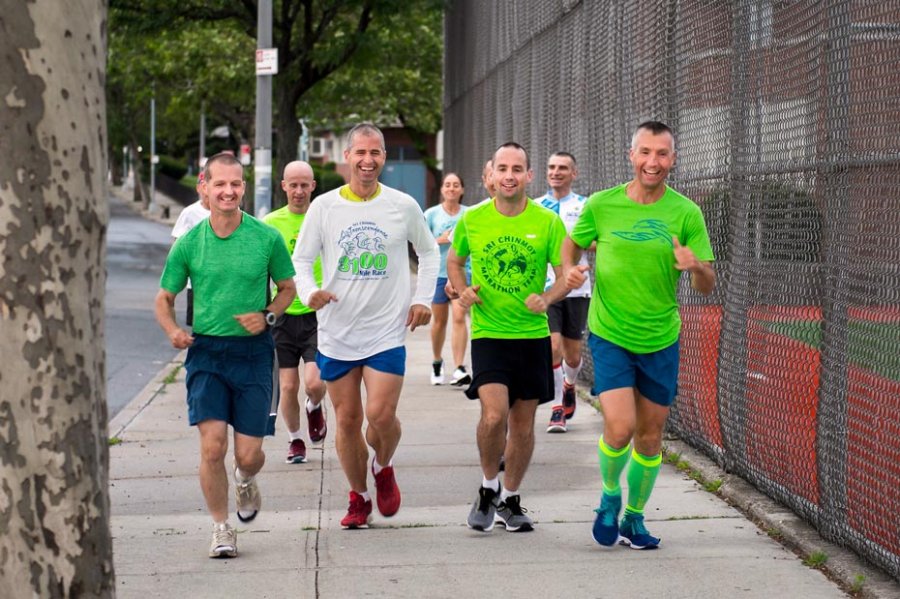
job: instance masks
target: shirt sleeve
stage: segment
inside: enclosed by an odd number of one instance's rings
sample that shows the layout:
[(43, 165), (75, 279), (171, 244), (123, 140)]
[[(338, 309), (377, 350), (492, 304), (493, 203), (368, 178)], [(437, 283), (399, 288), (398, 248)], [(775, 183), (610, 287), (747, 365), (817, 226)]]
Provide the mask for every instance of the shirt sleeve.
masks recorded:
[(426, 224), (419, 206), (413, 200), (407, 212), (408, 239), (412, 244), (418, 258), (417, 284), (411, 303), (430, 306), (434, 291), (440, 266), (440, 251), (434, 237)]
[(269, 275), (273, 281), (281, 281), (295, 276), (295, 268), (283, 238), (279, 232), (273, 228), (272, 245), (269, 262)]
[(188, 277), (188, 266), (185, 260), (185, 256), (182, 249), (184, 245), (183, 238), (179, 238), (171, 248), (167, 257), (160, 282), (160, 287), (170, 293), (177, 294), (186, 287)]
[(313, 266), (316, 259), (321, 253), (322, 249), (321, 214), (321, 203), (314, 202), (310, 206), (297, 240), (292, 258), (293, 265), (296, 272), (294, 279), (297, 290), (297, 296), (304, 305), (309, 305), (310, 296), (321, 288), (315, 279)]
[(596, 218), (594, 214), (597, 202), (592, 197), (587, 200), (581, 213), (569, 236), (575, 244), (582, 248), (588, 248), (597, 238)]
[(678, 239), (682, 244), (688, 246), (693, 252), (698, 260), (704, 262), (710, 262), (715, 260), (704, 218), (701, 209), (697, 208), (690, 212), (684, 224), (684, 239)]
[(452, 246), (457, 256), (463, 257), (468, 256), (470, 252), (468, 243), (466, 221), (465, 214), (462, 215), (452, 233), (451, 240)]

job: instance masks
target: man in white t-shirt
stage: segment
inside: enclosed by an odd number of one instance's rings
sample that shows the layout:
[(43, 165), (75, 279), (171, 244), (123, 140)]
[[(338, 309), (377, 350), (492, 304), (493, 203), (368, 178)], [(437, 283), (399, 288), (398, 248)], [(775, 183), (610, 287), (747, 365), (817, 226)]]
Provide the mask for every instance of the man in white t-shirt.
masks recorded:
[[(394, 516), (402, 502), (392, 462), (402, 432), (396, 412), (405, 372), (406, 351), (404, 345), (407, 326), (410, 331), (431, 321), (431, 307), (441, 254), (415, 198), (378, 182), (386, 157), (383, 133), (372, 124), (360, 123), (351, 129), (343, 155), (350, 168), (350, 183), (321, 195), (310, 205), (293, 254), (299, 297), (304, 304), (317, 311), (318, 331), (317, 364), (334, 407), (338, 456), (351, 488), (348, 513), (340, 522), (346, 528), (366, 527), (373, 509), (367, 486), (368, 444), (375, 452), (371, 468), (374, 476), (378, 511), (385, 517)], [(415, 293), (410, 293), (409, 241), (419, 258)], [(313, 263), (320, 254), (322, 263), (322, 286), (317, 285), (313, 276)], [(366, 389), (365, 407), (361, 398), (361, 383)], [(369, 423), (363, 435), (363, 418)]]
[[(204, 175), (202, 170), (198, 176), (196, 187), (198, 196), (198, 200), (182, 209), (173, 227), (171, 234), (175, 240), (185, 234), (195, 226), (210, 216), (209, 204), (208, 199), (203, 192), (203, 187)], [(193, 291), (189, 280), (187, 286), (187, 305), (185, 322), (187, 326), (193, 326)]]
[[(564, 299), (550, 306), (548, 316), (551, 334), (555, 396), (547, 432), (563, 433), (567, 431), (566, 421), (574, 415), (577, 403), (575, 389), (575, 384), (582, 365), (582, 350), (592, 286), (588, 275), (583, 284), (570, 292)], [(545, 195), (535, 200), (541, 205), (557, 213), (564, 222), (567, 232), (571, 231), (581, 214), (586, 198), (572, 191), (572, 185), (578, 174), (575, 157), (570, 152), (558, 151), (549, 157), (547, 165), (547, 182), (550, 188)], [(546, 288), (550, 288), (555, 280), (552, 269), (548, 269)], [(580, 264), (588, 265), (586, 257), (582, 255)]]

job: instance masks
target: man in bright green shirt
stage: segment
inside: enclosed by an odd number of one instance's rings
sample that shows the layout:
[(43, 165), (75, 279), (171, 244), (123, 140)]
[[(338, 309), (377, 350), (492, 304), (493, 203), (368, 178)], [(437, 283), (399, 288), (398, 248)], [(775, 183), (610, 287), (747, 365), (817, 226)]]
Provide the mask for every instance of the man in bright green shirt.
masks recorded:
[[(450, 283), (459, 293), (462, 308), (472, 308), (472, 350), (473, 380), (466, 393), (471, 399), (480, 398), (482, 411), (477, 433), (483, 480), (467, 521), (471, 528), (485, 532), (493, 528), (495, 516), (499, 517), (508, 531), (531, 531), (534, 525), (521, 506), (518, 491), (531, 457), (534, 445), (534, 421), (537, 405), (553, 399), (553, 382), (550, 334), (546, 312), (549, 305), (565, 296), (568, 290), (561, 275), (560, 247), (565, 235), (565, 227), (559, 216), (526, 198), (525, 190), (533, 175), (525, 149), (517, 143), (506, 143), (494, 153), (492, 175), (496, 196), (467, 210), (455, 229), (447, 264)], [(544, 290), (548, 264), (553, 267), (557, 280), (551, 288)], [(465, 265), (467, 257), (471, 259), (471, 287), (466, 284)], [(499, 485), (500, 457), (505, 457), (504, 486)]]
[[(229, 424), (233, 427), (235, 490), (238, 519), (245, 523), (255, 518), (262, 504), (255, 476), (266, 462), (261, 442), (269, 430), (274, 344), (268, 329), (295, 298), (293, 263), (278, 232), (239, 209), (245, 189), (242, 164), (232, 155), (221, 153), (210, 158), (204, 167), (203, 191), (209, 201), (211, 216), (177, 240), (168, 254), (155, 304), (156, 318), (176, 349), (189, 349), (185, 363), (189, 422), (198, 428), (201, 443), (200, 482), (214, 526), (209, 557), (237, 557), (236, 531), (228, 524), (228, 479), (225, 467)], [(176, 296), (191, 279), (195, 297), (193, 335), (178, 326), (173, 306)], [(273, 301), (265, 302), (269, 278), (275, 281), (278, 292)]]
[[(596, 288), (591, 300), (588, 322), (594, 369), (593, 394), (599, 395), (604, 417), (604, 430), (597, 446), (604, 491), (593, 525), (593, 538), (600, 544), (610, 546), (619, 540), (635, 549), (654, 549), (661, 541), (647, 532), (642, 515), (660, 467), (662, 432), (677, 391), (678, 363), (678, 339), (681, 326), (676, 295), (678, 280), (683, 272), (690, 272), (692, 287), (703, 294), (711, 294), (716, 278), (711, 263), (714, 258), (702, 213), (697, 205), (664, 183), (676, 159), (674, 133), (666, 124), (650, 120), (639, 125), (632, 139), (630, 157), (635, 177), (628, 183), (598, 192), (589, 198), (576, 225), (563, 244), (562, 258), (568, 286), (576, 287), (584, 281), (587, 266), (576, 266), (583, 250), (596, 241)], [(620, 476), (626, 465), (629, 491), (624, 517), (618, 522), (622, 504)]]
[[(325, 413), (321, 403), (327, 390), (321, 378), (315, 359), (317, 348), (317, 324), (316, 313), (296, 297), (272, 330), (278, 360), (281, 403), (281, 410), (290, 438), (286, 463), (305, 463), (307, 459), (306, 448), (300, 428), (300, 409), (299, 396), (300, 384), (299, 365), (302, 358), (306, 398), (304, 404), (310, 441), (314, 446), (323, 442), (327, 432)], [(309, 206), (316, 184), (311, 166), (303, 161), (293, 161), (285, 166), (281, 185), (287, 197), (287, 204), (264, 217), (263, 221), (278, 230), (285, 242), (288, 252), (292, 254)], [(314, 277), (320, 286), (322, 281), (321, 258), (314, 262)]]

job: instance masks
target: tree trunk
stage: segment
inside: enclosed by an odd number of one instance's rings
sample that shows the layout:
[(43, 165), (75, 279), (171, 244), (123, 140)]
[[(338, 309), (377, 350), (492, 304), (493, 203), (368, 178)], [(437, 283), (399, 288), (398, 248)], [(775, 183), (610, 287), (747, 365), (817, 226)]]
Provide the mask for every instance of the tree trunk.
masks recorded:
[(104, 355), (104, 246), (108, 218), (105, 104), (106, 4), (103, 0), (9, 2), (0, 19), (0, 231), (0, 390), (0, 586), (2, 597), (112, 597), (115, 591), (109, 518), (107, 418)]

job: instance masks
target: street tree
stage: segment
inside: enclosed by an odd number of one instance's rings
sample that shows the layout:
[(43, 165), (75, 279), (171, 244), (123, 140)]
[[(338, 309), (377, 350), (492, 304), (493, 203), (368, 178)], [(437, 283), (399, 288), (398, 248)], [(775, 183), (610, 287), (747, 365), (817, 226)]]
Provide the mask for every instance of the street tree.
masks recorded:
[[(150, 34), (120, 26), (114, 9), (110, 15), (109, 58), (106, 87), (108, 107), (109, 146), (114, 182), (119, 182), (119, 152), (123, 146), (131, 149), (136, 183), (141, 180), (143, 162), (135, 151), (139, 146), (149, 149), (150, 103), (152, 97), (156, 97), (158, 153), (168, 153), (178, 158), (188, 159), (187, 150), (198, 146), (199, 114), (205, 110), (212, 128), (225, 123), (238, 141), (251, 139), (255, 115), (253, 63), (253, 41), (229, 22), (192, 23)], [(145, 200), (140, 185), (135, 185), (135, 200)]]
[[(278, 50), (279, 74), (275, 77), (273, 91), (276, 137), (275, 155), (277, 164), (285, 164), (294, 158), (301, 129), (299, 120), (301, 100), (318, 83), (324, 80), (344, 66), (364, 47), (383, 56), (383, 62), (408, 59), (405, 55), (392, 57), (378, 44), (364, 45), (368, 38), (383, 23), (398, 34), (403, 27), (403, 16), (420, 7), (427, 7), (440, 12), (444, 0), (273, 0), (273, 44)], [(117, 16), (116, 21), (123, 30), (131, 32), (156, 33), (185, 26), (189, 23), (232, 23), (251, 39), (256, 40), (257, 2), (225, 0), (110, 0), (110, 8)], [(197, 39), (198, 43), (205, 41), (204, 37)]]
[(103, 304), (105, 280), (104, 243), (107, 224), (104, 84), (106, 47), (105, 30), (106, 9), (103, 0), (9, 2), (0, 18), (0, 241), (3, 248), (0, 266), (0, 515), (0, 591), (4, 597), (107, 597), (115, 595), (107, 486), (109, 462), (105, 388)]
[(411, 4), (406, 11), (390, 15), (377, 24), (350, 61), (314, 87), (300, 101), (300, 110), (315, 126), (340, 130), (348, 123), (348, 117), (388, 124), (399, 122), (405, 129), (418, 153), (436, 181), (441, 179), (436, 157), (429, 148), (428, 140), (442, 128), (443, 41), (443, 12), (439, 5), (426, 3)]

